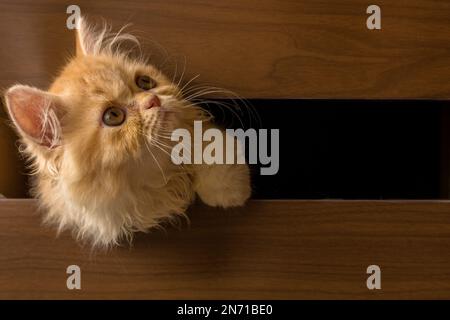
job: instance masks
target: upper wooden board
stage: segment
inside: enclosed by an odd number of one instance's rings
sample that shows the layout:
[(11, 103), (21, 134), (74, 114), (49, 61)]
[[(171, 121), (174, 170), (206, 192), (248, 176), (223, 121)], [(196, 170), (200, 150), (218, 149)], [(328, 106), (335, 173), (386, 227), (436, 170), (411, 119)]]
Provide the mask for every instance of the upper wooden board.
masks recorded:
[[(368, 2), (363, 0), (283, 0), (231, 0), (227, 1), (205, 0), (158, 0), (102, 1), (82, 0), (76, 2), (81, 8), (82, 13), (94, 17), (103, 17), (117, 29), (127, 23), (134, 23), (129, 29), (143, 39), (145, 49), (159, 66), (164, 59), (164, 70), (178, 78), (186, 67), (184, 81), (200, 73), (195, 83), (206, 83), (226, 88), (245, 98), (450, 98), (450, 2), (446, 0), (380, 0), (375, 3), (381, 7), (382, 30), (369, 31), (366, 26)], [(3, 46), (0, 52), (0, 88), (19, 82), (45, 87), (74, 49), (73, 33), (66, 28), (66, 9), (73, 1), (39, 0), (2, 0), (0, 4), (0, 37)]]

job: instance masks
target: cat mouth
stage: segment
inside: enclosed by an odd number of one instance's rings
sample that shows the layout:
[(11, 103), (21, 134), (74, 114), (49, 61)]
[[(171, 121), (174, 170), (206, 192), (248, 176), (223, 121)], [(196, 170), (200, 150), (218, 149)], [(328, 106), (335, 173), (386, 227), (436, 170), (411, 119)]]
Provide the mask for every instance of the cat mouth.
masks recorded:
[(160, 108), (157, 111), (157, 121), (160, 123), (171, 123), (175, 120), (175, 116), (176, 112), (175, 109), (169, 106), (162, 104)]
[(160, 105), (162, 106), (158, 108), (155, 113), (154, 118), (150, 127), (152, 127), (152, 131), (157, 135), (163, 133), (167, 134), (167, 133), (173, 129), (174, 113), (173, 111), (163, 105)]
[(144, 129), (150, 139), (154, 139), (158, 140), (163, 137), (166, 138), (170, 137), (178, 122), (176, 118), (176, 107), (169, 101), (161, 99), (159, 105), (145, 110), (144, 114), (147, 119)]
[(168, 116), (167, 109), (164, 105), (161, 105), (158, 109), (156, 113), (156, 122), (159, 124), (165, 122)]

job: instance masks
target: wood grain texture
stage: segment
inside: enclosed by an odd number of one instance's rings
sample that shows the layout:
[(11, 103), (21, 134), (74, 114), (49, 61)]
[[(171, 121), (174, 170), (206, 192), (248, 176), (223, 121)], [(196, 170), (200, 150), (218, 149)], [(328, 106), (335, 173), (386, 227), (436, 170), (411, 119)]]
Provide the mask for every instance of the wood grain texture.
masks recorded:
[[(94, 253), (78, 245), (65, 233), (57, 239), (54, 231), (40, 225), (33, 200), (2, 200), (0, 204), (0, 298), (17, 299), (21, 298), (40, 299), (49, 298), (126, 299), (333, 299), (450, 298), (450, 202), (399, 201), (251, 201), (246, 208), (226, 212), (197, 205), (190, 211), (191, 225), (138, 235), (132, 248), (119, 248), (107, 253)], [(72, 264), (80, 265), (82, 272), (82, 291), (70, 291), (66, 289), (66, 267)], [(366, 287), (366, 267), (374, 263), (382, 268), (382, 291), (369, 291)]]
[[(164, 69), (178, 78), (186, 65), (185, 81), (194, 75), (201, 74), (195, 83), (208, 83), (229, 89), (247, 98), (450, 98), (450, 2), (446, 0), (380, 0), (376, 2), (382, 9), (382, 31), (369, 31), (366, 27), (368, 1), (361, 0), (231, 0), (227, 1), (205, 0), (136, 0), (124, 1), (112, 0), (94, 1), (82, 0), (77, 2), (83, 13), (94, 17), (101, 16), (118, 28), (129, 22), (134, 23), (130, 29), (143, 39), (146, 52), (151, 52), (154, 61), (158, 66), (165, 60)], [(19, 82), (45, 87), (74, 49), (73, 33), (65, 27), (67, 6), (74, 2), (55, 0), (0, 0), (0, 36), (2, 43), (0, 54), (0, 88)]]
[[(382, 31), (369, 31), (366, 27), (366, 0), (237, 0), (220, 1), (212, 0), (132, 0), (128, 1), (110, 0), (94, 1), (82, 0), (77, 2), (84, 14), (94, 18), (103, 17), (117, 29), (127, 23), (133, 23), (129, 30), (143, 40), (143, 51), (149, 54), (153, 62), (177, 81), (183, 73), (181, 84), (200, 74), (192, 84), (207, 84), (228, 89), (245, 98), (417, 98), (446, 99), (450, 97), (450, 2), (446, 0), (380, 0), (376, 3), (382, 7)], [(0, 0), (0, 38), (2, 42), (0, 53), (0, 89), (5, 89), (13, 84), (20, 83), (46, 88), (74, 50), (74, 33), (66, 28), (66, 8), (74, 2), (63, 0)], [(11, 130), (7, 127), (5, 114), (0, 114), (0, 166), (0, 193), (16, 197), (26, 195), (25, 177), (15, 172), (24, 172), (23, 163), (18, 161)], [(214, 97), (226, 97), (219, 93)]]
[(27, 177), (24, 172), (26, 172), (23, 159), (21, 159), (18, 149), (17, 138), (11, 127), (6, 115), (1, 108), (1, 102), (0, 104), (0, 194), (1, 194), (9, 198), (15, 198), (26, 197), (27, 191)]

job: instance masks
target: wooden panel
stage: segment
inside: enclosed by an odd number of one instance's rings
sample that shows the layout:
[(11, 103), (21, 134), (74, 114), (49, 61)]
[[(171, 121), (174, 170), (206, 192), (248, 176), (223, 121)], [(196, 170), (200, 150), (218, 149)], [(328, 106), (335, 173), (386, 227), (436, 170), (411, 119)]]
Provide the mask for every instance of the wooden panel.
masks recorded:
[(6, 115), (1, 108), (2, 106), (0, 102), (0, 194), (9, 198), (25, 197), (27, 193), (27, 188), (25, 170), (23, 161), (21, 161), (18, 150), (18, 145), (16, 142), (17, 138), (12, 129)]
[[(201, 75), (197, 82), (214, 84), (229, 89), (248, 98), (450, 98), (450, 2), (446, 0), (380, 0), (376, 2), (382, 9), (382, 31), (369, 31), (366, 27), (366, 9), (369, 3), (363, 0), (330, 0), (326, 1), (308, 0), (231, 0), (227, 1), (205, 0), (137, 0), (125, 1), (109, 0), (99, 1), (77, 0), (84, 14), (104, 17), (118, 28), (129, 21), (135, 25), (129, 29), (147, 41), (156, 62), (169, 57), (165, 67), (171, 74), (175, 73), (174, 65), (178, 64), (177, 76), (181, 74), (185, 61), (187, 68), (185, 80), (197, 74)], [(0, 4), (0, 37), (3, 41), (0, 56), (0, 88), (19, 81), (45, 87), (73, 48), (72, 33), (65, 28), (66, 8), (72, 1), (42, 0), (2, 0)]]
[[(0, 206), (0, 298), (16, 299), (21, 298), (134, 298), (235, 299), (374, 298), (450, 298), (450, 202), (348, 201), (252, 201), (246, 208), (225, 212), (197, 205), (190, 211), (191, 225), (138, 236), (132, 248), (120, 248), (107, 253), (93, 252), (77, 245), (66, 233), (56, 240), (54, 231), (40, 226), (33, 200), (2, 200)], [(373, 264), (380, 265), (382, 272), (382, 291), (369, 291), (366, 287), (366, 267)], [(66, 290), (66, 267), (72, 264), (80, 265), (82, 272), (82, 291)]]

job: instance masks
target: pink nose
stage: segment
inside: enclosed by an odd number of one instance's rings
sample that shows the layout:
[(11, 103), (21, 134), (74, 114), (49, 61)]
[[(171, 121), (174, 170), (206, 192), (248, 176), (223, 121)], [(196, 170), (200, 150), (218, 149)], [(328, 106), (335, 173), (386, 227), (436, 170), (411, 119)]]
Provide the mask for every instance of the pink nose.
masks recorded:
[(146, 109), (150, 109), (154, 107), (161, 107), (161, 102), (159, 98), (155, 95), (153, 95), (149, 100), (145, 102), (144, 107)]

